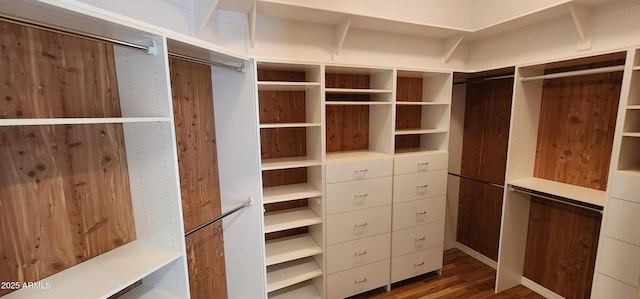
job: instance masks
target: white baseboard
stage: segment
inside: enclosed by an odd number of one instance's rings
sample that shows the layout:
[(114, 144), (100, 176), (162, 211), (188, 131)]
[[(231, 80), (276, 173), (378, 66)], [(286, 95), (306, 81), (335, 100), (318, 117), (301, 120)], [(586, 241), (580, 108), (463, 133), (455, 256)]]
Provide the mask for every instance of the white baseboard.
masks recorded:
[(528, 278), (522, 277), (521, 282), (522, 285), (543, 296), (546, 298), (553, 299), (563, 299), (565, 298), (548, 289), (529, 279)]
[(497, 262), (476, 251), (461, 243), (456, 241), (456, 248), (468, 255), (483, 263), (492, 268), (495, 269), (497, 268)]

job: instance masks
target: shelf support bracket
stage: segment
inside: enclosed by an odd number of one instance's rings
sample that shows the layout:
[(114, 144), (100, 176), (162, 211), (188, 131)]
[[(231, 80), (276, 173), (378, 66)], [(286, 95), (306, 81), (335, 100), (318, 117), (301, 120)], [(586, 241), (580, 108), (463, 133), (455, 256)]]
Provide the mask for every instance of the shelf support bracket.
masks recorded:
[(257, 6), (257, 1), (253, 1), (251, 5), (247, 14), (250, 44), (251, 48), (254, 48), (256, 40), (255, 36), (256, 34), (256, 28)]
[(579, 51), (590, 50), (592, 46), (591, 16), (591, 9), (587, 7), (580, 5), (575, 4), (571, 4), (570, 11), (574, 24), (576, 28), (579, 39), (578, 45), (577, 47)]
[(337, 56), (341, 55), (340, 54), (350, 26), (351, 24), (351, 17), (346, 17), (340, 24), (336, 25), (336, 29), (335, 36), (336, 37), (335, 44), (334, 54)]
[(218, 4), (220, 0), (194, 0), (193, 5), (193, 20), (192, 36), (198, 36), (204, 27), (211, 17), (213, 12)]
[(444, 63), (448, 62), (451, 57), (463, 40), (465, 38), (466, 34), (462, 33), (462, 34), (455, 35), (447, 38), (444, 41), (444, 54), (442, 58), (442, 62)]

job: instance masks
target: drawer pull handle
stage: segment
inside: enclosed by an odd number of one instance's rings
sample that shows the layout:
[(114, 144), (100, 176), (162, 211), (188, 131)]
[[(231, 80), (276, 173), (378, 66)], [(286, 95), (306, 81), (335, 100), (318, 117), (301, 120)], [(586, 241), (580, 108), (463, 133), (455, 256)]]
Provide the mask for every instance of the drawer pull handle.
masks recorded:
[(419, 194), (423, 194), (427, 192), (427, 190), (428, 184), (424, 184), (426, 185), (422, 185), (416, 186), (416, 192)]
[(421, 263), (414, 264), (414, 268), (416, 268), (424, 265), (426, 263), (422, 262), (419, 262)]
[(368, 171), (368, 169), (366, 168), (362, 169), (358, 169), (354, 170), (354, 178), (358, 178), (360, 179), (365, 177)]
[(358, 285), (356, 284), (361, 284), (367, 282), (367, 278), (363, 278), (362, 280), (356, 280), (355, 279), (354, 284)]
[(364, 193), (362, 194), (358, 194), (354, 195), (354, 200), (359, 203), (363, 203), (365, 199), (368, 195), (368, 193)]
[(416, 216), (426, 215), (427, 213), (427, 211), (424, 211), (420, 212), (416, 212)]
[(354, 228), (363, 228), (367, 226), (368, 224), (369, 223), (365, 222), (361, 224), (356, 224), (355, 223)]
[(423, 236), (420, 238), (415, 238), (414, 241), (417, 242), (426, 240), (426, 238), (427, 237)]
[(354, 256), (359, 256), (366, 255), (367, 253), (367, 251), (365, 250), (363, 251), (354, 253)]
[(417, 164), (417, 170), (420, 171), (426, 171), (428, 168), (429, 162), (420, 162), (418, 163)]

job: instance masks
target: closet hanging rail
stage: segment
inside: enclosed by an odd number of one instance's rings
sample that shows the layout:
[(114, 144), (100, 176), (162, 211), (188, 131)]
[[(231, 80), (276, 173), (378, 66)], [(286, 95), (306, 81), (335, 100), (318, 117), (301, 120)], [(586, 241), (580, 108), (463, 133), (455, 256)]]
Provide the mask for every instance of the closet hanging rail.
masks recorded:
[(568, 198), (557, 196), (520, 187), (516, 186), (510, 185), (508, 190), (522, 193), (528, 195), (543, 198), (552, 201), (572, 206), (582, 208), (602, 214), (602, 207), (600, 207), (577, 201)]
[(185, 233), (185, 237), (186, 237), (212, 224), (223, 219), (224, 218), (244, 208), (252, 205), (253, 201), (252, 197), (248, 197), (250, 198), (244, 203), (218, 216), (194, 228), (190, 230)]
[(499, 188), (504, 189), (504, 186), (499, 184), (483, 180), (467, 176), (459, 174), (449, 172), (448, 174), (452, 176), (453, 176), (469, 180), (486, 184)]
[(244, 73), (247, 71), (243, 63), (241, 66), (236, 66), (222, 63), (204, 59), (202, 59), (173, 52), (169, 52), (168, 54), (170, 58), (171, 57), (183, 60), (197, 63), (211, 66), (229, 69)]
[(625, 69), (624, 65), (620, 65), (616, 66), (613, 66), (597, 68), (581, 70), (549, 74), (537, 76), (521, 77), (521, 81), (528, 81), (539, 80), (560, 78), (586, 75), (603, 73), (623, 71)]

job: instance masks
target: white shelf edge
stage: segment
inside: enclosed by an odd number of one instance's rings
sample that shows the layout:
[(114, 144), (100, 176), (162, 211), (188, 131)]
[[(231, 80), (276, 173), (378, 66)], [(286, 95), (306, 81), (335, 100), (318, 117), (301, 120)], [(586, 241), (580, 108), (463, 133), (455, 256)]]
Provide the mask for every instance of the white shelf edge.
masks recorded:
[(446, 133), (449, 131), (446, 129), (419, 129), (415, 130), (396, 130), (394, 134), (397, 135), (407, 135), (426, 134), (435, 134)]
[(359, 89), (339, 88), (325, 88), (325, 92), (328, 94), (388, 94), (392, 93), (392, 90), (388, 89)]
[(13, 292), (2, 297), (4, 299), (28, 298), (32, 299), (61, 298), (107, 298), (166, 265), (180, 258), (182, 253), (161, 248), (156, 246), (145, 244), (141, 241), (133, 241), (58, 273), (41, 280), (42, 284), (50, 283), (51, 289), (23, 289)]
[(288, 262), (294, 260), (322, 254), (322, 249), (311, 236), (307, 234), (298, 235), (266, 241), (266, 257), (265, 261), (267, 266)]
[(631, 69), (635, 71), (640, 70), (640, 66), (635, 66)]
[(327, 105), (370, 105), (368, 106), (375, 105), (387, 105), (391, 106), (392, 102), (386, 102), (366, 101), (325, 101), (326, 106)]
[(305, 183), (300, 184), (282, 185), (283, 186), (268, 187), (263, 189), (263, 203), (267, 204), (288, 201), (293, 200), (309, 198), (322, 196), (321, 192), (309, 184)]
[(326, 153), (326, 164), (347, 161), (370, 160), (379, 159), (390, 158), (394, 155), (386, 153), (372, 151), (368, 151), (352, 151), (334, 152), (330, 152)]
[(303, 91), (307, 89), (320, 87), (320, 82), (294, 82), (272, 81), (258, 81), (258, 90), (261, 91)]
[(627, 175), (639, 176), (640, 178), (640, 168), (629, 168), (627, 169), (618, 169), (617, 172)]
[(623, 137), (640, 137), (640, 132), (627, 132), (622, 134)]
[(312, 212), (309, 208), (304, 207), (302, 208), (298, 208), (265, 213), (264, 220), (264, 233), (270, 233), (290, 229), (314, 225), (322, 222), (320, 217)]
[(180, 297), (172, 294), (167, 293), (157, 289), (149, 289), (144, 286), (146, 285), (141, 285), (126, 293), (119, 297), (119, 299), (180, 299)]
[(281, 289), (269, 294), (268, 298), (271, 299), (320, 299), (322, 298), (315, 287), (310, 281), (305, 283), (300, 283), (300, 284)]
[(19, 119), (0, 119), (0, 126), (18, 126), (41, 125), (70, 125), (93, 124), (102, 124), (125, 123), (138, 123), (161, 122), (171, 122), (171, 117), (116, 117), (114, 118), (41, 118)]
[(318, 277), (322, 275), (322, 271), (318, 266), (313, 259), (309, 258), (290, 262), (273, 266), (267, 269), (267, 291), (271, 292), (302, 282)]
[(606, 195), (606, 191), (597, 190), (579, 186), (532, 177), (523, 179), (511, 180), (506, 184), (515, 186), (545, 193), (573, 200), (573, 201), (580, 202), (600, 207), (604, 206)]
[(263, 129), (276, 128), (294, 128), (315, 127), (319, 127), (322, 125), (319, 123), (272, 123), (268, 124), (260, 124), (259, 128)]
[(283, 158), (263, 159), (261, 164), (262, 164), (261, 170), (274, 170), (294, 168), (303, 167), (320, 166), (322, 164), (321, 161), (313, 159), (309, 159), (305, 156), (300, 157), (289, 157)]
[(418, 102), (400, 101), (395, 101), (396, 105), (405, 106), (447, 106), (451, 104), (447, 102)]
[(628, 105), (627, 108), (627, 110), (636, 110), (640, 109), (640, 105)]
[(448, 151), (439, 149), (430, 150), (418, 148), (411, 148), (407, 149), (397, 149), (394, 155), (395, 157), (406, 156), (416, 155), (429, 154), (448, 153)]

